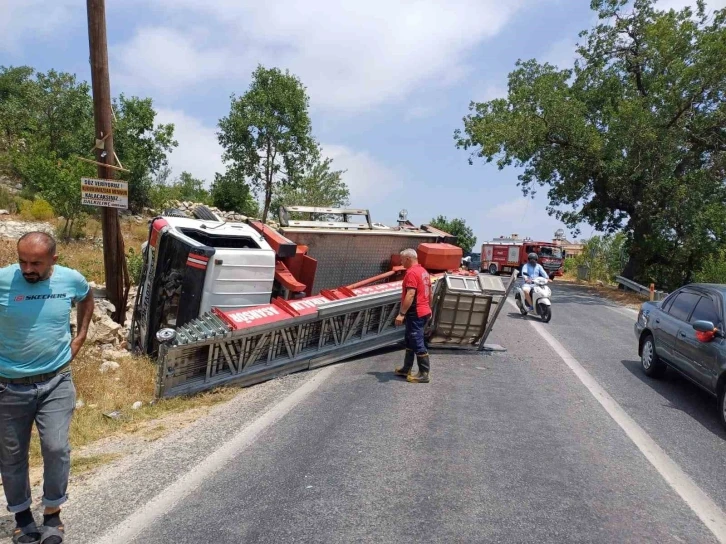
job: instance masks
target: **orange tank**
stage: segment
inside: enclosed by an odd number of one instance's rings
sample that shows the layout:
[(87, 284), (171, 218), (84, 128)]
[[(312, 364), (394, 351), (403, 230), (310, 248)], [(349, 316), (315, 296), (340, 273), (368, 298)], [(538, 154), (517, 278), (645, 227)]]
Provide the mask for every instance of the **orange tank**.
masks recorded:
[(460, 248), (451, 244), (443, 243), (423, 243), (418, 246), (417, 251), (419, 263), (426, 269), (430, 271), (436, 271), (459, 270), (464, 251)]

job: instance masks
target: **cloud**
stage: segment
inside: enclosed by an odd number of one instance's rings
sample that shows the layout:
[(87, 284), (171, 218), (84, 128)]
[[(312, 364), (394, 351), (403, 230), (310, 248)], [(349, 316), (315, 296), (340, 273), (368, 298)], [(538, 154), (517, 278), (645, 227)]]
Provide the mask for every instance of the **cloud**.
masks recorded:
[(481, 83), (475, 85), (472, 93), (471, 94), (473, 102), (486, 102), (500, 98), (506, 98), (508, 95), (508, 89), (506, 85), (502, 84)]
[(549, 63), (557, 67), (562, 70), (574, 67), (575, 58), (578, 58), (577, 49), (578, 38), (567, 38), (554, 42), (549, 48), (540, 61)]
[[(169, 163), (175, 177), (186, 171), (198, 178), (206, 180), (208, 185), (213, 181), (215, 172), (224, 172), (225, 168), (221, 158), (223, 151), (217, 140), (216, 128), (205, 124), (200, 120), (181, 111), (170, 109), (159, 109), (156, 121), (160, 123), (174, 123), (175, 127), (174, 135), (179, 144), (169, 156)], [(322, 148), (323, 156), (333, 159), (333, 168), (346, 171), (343, 175), (343, 179), (349, 187), (351, 195), (351, 204), (355, 206), (367, 206), (381, 201), (389, 195), (402, 187), (402, 178), (395, 170), (379, 162), (366, 151), (357, 151), (347, 146), (334, 144), (324, 144)]]
[(417, 105), (409, 108), (404, 114), (404, 118), (407, 120), (416, 120), (425, 118), (431, 116), (435, 109), (431, 106), (421, 105)]
[(400, 99), (415, 91), (424, 83), (451, 85), (467, 75), (466, 55), (477, 45), (496, 35), (517, 10), (530, 0), (453, 0), (449, 2), (434, 0), (343, 2), (332, 0), (308, 0), (304, 5), (294, 0), (280, 0), (270, 3), (246, 0), (152, 0), (155, 7), (161, 6), (166, 26), (140, 28), (129, 42), (115, 47), (127, 80), (171, 91), (178, 85), (202, 85), (218, 80), (247, 81), (251, 70), (257, 63), (291, 69), (307, 85), (314, 108), (355, 112)]
[(54, 31), (67, 25), (80, 16), (84, 22), (86, 19), (85, 6), (76, 0), (54, 0), (50, 3), (46, 0), (0, 0), (0, 50), (12, 53), (18, 52), (21, 48), (23, 40), (30, 36), (43, 39), (51, 36)]
[(521, 222), (525, 219), (527, 212), (533, 209), (532, 199), (523, 196), (509, 201), (502, 202), (487, 212), (487, 216), (491, 219), (506, 220), (514, 222)]
[(381, 201), (402, 187), (402, 178), (395, 170), (377, 161), (367, 151), (356, 151), (346, 146), (341, 145), (323, 144), (322, 149), (323, 155), (333, 159), (332, 168), (344, 170), (343, 179), (349, 187), (351, 205), (355, 207), (365, 207)]
[(213, 180), (216, 172), (225, 172), (221, 157), (223, 151), (217, 140), (215, 127), (205, 125), (198, 119), (190, 116), (179, 110), (159, 109), (156, 121), (162, 123), (175, 123), (174, 135), (179, 144), (169, 156), (169, 162), (173, 172), (173, 178), (179, 175), (184, 171), (189, 172), (194, 176), (205, 180), (209, 186)]
[(118, 80), (122, 87), (134, 89), (138, 88), (151, 89), (163, 92), (177, 92), (192, 84), (201, 83), (218, 77), (223, 74), (228, 63), (228, 53), (224, 48), (204, 47), (202, 43), (195, 42), (194, 37), (170, 28), (160, 27), (139, 27), (129, 42), (111, 48), (112, 61), (118, 69)]

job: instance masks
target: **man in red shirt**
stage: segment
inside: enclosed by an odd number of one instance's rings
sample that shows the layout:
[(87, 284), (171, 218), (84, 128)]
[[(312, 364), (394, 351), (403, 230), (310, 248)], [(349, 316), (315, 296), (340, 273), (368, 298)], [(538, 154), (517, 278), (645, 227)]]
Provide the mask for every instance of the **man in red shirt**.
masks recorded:
[[(410, 383), (430, 383), (430, 367), (429, 356), (424, 341), (424, 328), (432, 313), (430, 306), (431, 282), (429, 274), (418, 262), (417, 252), (413, 249), (406, 249), (400, 253), (402, 265), (406, 270), (402, 287), (402, 297), (399, 314), (396, 318), (395, 322), (398, 327), (405, 322), (405, 343), (406, 347), (404, 363), (403, 367), (395, 369), (395, 375), (405, 376)], [(415, 354), (420, 372), (415, 376), (411, 374)]]

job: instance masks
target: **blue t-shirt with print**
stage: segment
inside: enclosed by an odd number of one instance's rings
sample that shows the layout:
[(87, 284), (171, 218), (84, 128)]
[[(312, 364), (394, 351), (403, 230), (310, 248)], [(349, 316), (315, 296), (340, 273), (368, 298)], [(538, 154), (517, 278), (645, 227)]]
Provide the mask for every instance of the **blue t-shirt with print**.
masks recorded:
[(55, 265), (50, 279), (32, 284), (25, 280), (18, 264), (0, 268), (0, 376), (7, 378), (21, 378), (55, 371), (71, 360), (71, 347), (70, 314), (72, 302), (83, 300), (89, 294), (89, 284), (77, 270)]

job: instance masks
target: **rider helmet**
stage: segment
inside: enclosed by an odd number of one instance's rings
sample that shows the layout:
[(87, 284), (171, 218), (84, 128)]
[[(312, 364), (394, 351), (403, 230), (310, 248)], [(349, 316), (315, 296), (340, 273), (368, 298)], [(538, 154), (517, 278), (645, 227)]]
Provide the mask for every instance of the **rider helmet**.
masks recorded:
[(538, 255), (535, 253), (533, 252), (528, 254), (528, 260), (531, 261), (533, 260), (536, 261), (538, 260)]

